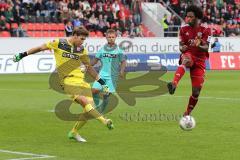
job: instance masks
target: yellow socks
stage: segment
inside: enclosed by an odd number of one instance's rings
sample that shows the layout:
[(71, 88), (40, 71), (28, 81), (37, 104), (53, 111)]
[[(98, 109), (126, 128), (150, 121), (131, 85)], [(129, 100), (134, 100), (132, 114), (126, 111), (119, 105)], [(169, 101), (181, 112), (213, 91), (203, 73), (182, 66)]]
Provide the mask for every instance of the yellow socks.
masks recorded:
[(77, 133), (79, 129), (83, 127), (87, 122), (88, 121), (79, 121), (77, 122), (76, 122), (72, 130), (73, 133)]
[[(106, 120), (98, 111), (93, 108), (91, 104), (87, 104), (84, 108), (84, 113), (86, 113), (86, 112), (93, 117), (101, 122), (106, 125)], [(81, 121), (77, 121), (71, 131), (74, 133), (77, 133), (87, 122), (87, 120), (83, 121), (85, 120)]]
[(86, 112), (87, 112), (92, 116), (104, 124), (106, 124), (106, 120), (98, 111), (93, 108), (91, 104), (87, 104), (85, 107)]

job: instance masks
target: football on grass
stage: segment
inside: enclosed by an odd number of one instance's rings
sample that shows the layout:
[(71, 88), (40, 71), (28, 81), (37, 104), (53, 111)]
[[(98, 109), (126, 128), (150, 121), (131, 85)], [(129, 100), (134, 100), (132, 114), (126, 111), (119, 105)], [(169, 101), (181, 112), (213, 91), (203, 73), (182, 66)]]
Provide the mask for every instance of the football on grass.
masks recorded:
[(196, 122), (194, 118), (192, 116), (188, 115), (187, 116), (183, 116), (180, 120), (179, 122), (180, 128), (187, 131), (191, 130), (196, 126)]

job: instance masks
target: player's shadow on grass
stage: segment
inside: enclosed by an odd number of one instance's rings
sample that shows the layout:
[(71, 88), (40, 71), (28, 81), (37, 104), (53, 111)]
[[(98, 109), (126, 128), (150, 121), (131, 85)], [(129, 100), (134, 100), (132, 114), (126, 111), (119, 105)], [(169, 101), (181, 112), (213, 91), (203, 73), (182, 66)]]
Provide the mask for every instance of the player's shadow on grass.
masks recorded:
[[(138, 65), (140, 66), (137, 71), (136, 68), (133, 70), (131, 68), (127, 71), (135, 71), (136, 72), (141, 71), (145, 71), (143, 75), (134, 78), (128, 79), (119, 79), (118, 84), (117, 94), (124, 102), (130, 106), (136, 106), (136, 98), (143, 98), (154, 97), (162, 95), (168, 92), (167, 86), (167, 82), (166, 82), (160, 78), (167, 72), (167, 68), (163, 66), (157, 70), (152, 70), (145, 63)], [(112, 111), (118, 106), (119, 100), (116, 95), (112, 94), (109, 98), (109, 102), (107, 106), (104, 110), (101, 110), (101, 107), (96, 107), (96, 110), (93, 110), (88, 113), (74, 114), (70, 112), (70, 108), (73, 102), (72, 100), (64, 100), (58, 103), (55, 108), (55, 113), (58, 118), (65, 121), (78, 121), (87, 120), (98, 117), (102, 115)], [(50, 75), (49, 82), (50, 88), (60, 93), (66, 94), (63, 89), (63, 88), (60, 84), (59, 75), (55, 72)], [(84, 79), (89, 83), (93, 83), (93, 79), (88, 76)], [(140, 87), (143, 86), (144, 90), (138, 91), (139, 90), (134, 91), (133, 88)], [(145, 86), (150, 85), (156, 87), (149, 91)], [(66, 67), (67, 63), (60, 67)], [(88, 89), (90, 88), (85, 88)]]

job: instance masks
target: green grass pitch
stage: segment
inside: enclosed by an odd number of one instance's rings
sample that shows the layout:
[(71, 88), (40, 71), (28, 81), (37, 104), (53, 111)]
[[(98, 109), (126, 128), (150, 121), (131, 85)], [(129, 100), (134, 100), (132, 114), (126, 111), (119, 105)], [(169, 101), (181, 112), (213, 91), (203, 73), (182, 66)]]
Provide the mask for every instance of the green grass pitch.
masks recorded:
[[(208, 71), (205, 84), (198, 104), (192, 114), (195, 118), (197, 123), (196, 127), (191, 131), (184, 131), (179, 128), (177, 119), (172, 117), (181, 115), (185, 109), (191, 91), (190, 84), (189, 73), (186, 74), (180, 83), (175, 95), (171, 96), (167, 94), (162, 96), (145, 98), (138, 98), (136, 106), (130, 107), (120, 99), (119, 105), (112, 113), (106, 115), (114, 121), (115, 129), (110, 131), (96, 120), (92, 120), (81, 130), (81, 134), (89, 142), (82, 144), (67, 139), (67, 133), (73, 126), (74, 122), (67, 122), (58, 119), (52, 111), (57, 103), (67, 96), (49, 90), (48, 81), (49, 74), (34, 74), (0, 75), (0, 160), (28, 158), (35, 157), (30, 155), (18, 154), (12, 152), (31, 153), (39, 155), (46, 155), (55, 156), (55, 158), (46, 158), (44, 159), (69, 160), (150, 160), (181, 160), (185, 159), (202, 160), (240, 160), (240, 117), (240, 86), (239, 71)], [(144, 117), (153, 114), (161, 114), (163, 118), (155, 120)], [(173, 76), (173, 72), (169, 72), (162, 77), (167, 81), (171, 80)], [(129, 73), (129, 76), (135, 76), (139, 73)], [(142, 90), (150, 90), (146, 85)], [(1, 150), (6, 150), (11, 152), (5, 152)], [(141, 117), (136, 117), (139, 113)]]

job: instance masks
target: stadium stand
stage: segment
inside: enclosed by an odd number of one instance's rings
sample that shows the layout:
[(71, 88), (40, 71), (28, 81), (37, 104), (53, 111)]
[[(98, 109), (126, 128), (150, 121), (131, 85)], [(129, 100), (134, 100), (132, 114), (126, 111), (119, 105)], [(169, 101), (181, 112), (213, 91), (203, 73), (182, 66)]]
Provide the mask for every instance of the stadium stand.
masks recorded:
[[(58, 37), (71, 35), (73, 27), (84, 25), (90, 32), (90, 37), (100, 37), (104, 36), (104, 32), (109, 28), (113, 28), (118, 31), (118, 36), (129, 37), (154, 37), (155, 33), (151, 32), (142, 22), (141, 15), (141, 3), (146, 2), (151, 2), (160, 3), (167, 8), (171, 9), (175, 12), (170, 19), (170, 23), (173, 28), (171, 31), (176, 32), (181, 24), (181, 21), (178, 17), (184, 18), (185, 9), (189, 4), (189, 0), (60, 0), (56, 1), (52, 0), (0, 0), (0, 32), (4, 32), (0, 36), (25, 37), (40, 37), (51, 36)], [(240, 35), (240, 14), (239, 10), (240, 6), (240, 0), (200, 0), (199, 3), (203, 9), (204, 13), (204, 17), (203, 21), (208, 24), (211, 29), (214, 36), (236, 36)], [(170, 36), (176, 36), (176, 34), (167, 34)]]
[[(95, 37), (102, 37), (108, 28), (115, 28), (118, 32), (118, 36), (130, 36), (134, 37), (139, 36), (143, 36), (141, 18), (141, 1), (139, 0), (99, 0), (61, 0), (57, 1), (51, 0), (0, 0), (0, 28), (1, 36), (24, 37), (47, 37), (51, 36), (58, 37), (71, 35), (72, 29), (77, 26), (84, 25), (90, 32), (90, 36)], [(154, 36), (154, 34), (145, 34), (145, 36)], [(145, 26), (146, 33), (150, 32)]]
[[(212, 34), (215, 36), (227, 36), (225, 37), (234, 36), (239, 36), (240, 34), (240, 26), (239, 28), (240, 20), (240, 11), (239, 13), (240, 5), (240, 1), (238, 0), (195, 0), (194, 2), (198, 1), (199, 5), (203, 8), (204, 14), (203, 22), (205, 22), (212, 30)], [(186, 7), (193, 2), (186, 0), (153, 0), (148, 2), (153, 2), (160, 3), (169, 9), (169, 8), (174, 10), (176, 14), (183, 18), (184, 20), (185, 15), (184, 15)], [(179, 25), (177, 20), (176, 17), (172, 17), (170, 23), (174, 25)]]

